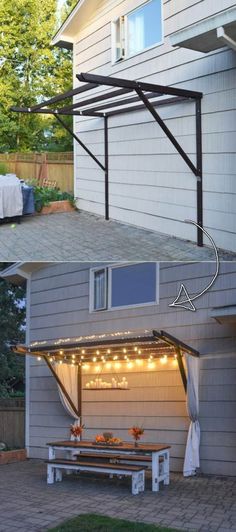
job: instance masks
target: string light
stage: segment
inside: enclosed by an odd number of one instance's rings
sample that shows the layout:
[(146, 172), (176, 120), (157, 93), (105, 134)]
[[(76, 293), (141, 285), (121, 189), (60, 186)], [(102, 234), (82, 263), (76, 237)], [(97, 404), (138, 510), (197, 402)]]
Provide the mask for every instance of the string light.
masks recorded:
[(83, 356), (85, 354), (85, 350), (83, 348), (82, 352)]
[(41, 361), (42, 359), (39, 355), (37, 358), (38, 361)]
[(118, 369), (122, 368), (121, 367), (121, 363), (120, 362), (116, 362), (115, 364), (115, 368)]
[(97, 358), (95, 357), (93, 357), (93, 362), (96, 362), (97, 360)]
[(63, 355), (63, 350), (60, 350), (59, 354), (60, 352), (60, 355)]
[(108, 370), (111, 369), (112, 365), (109, 361), (107, 364), (106, 362), (106, 367)]
[(165, 355), (161, 357), (160, 360), (161, 364), (166, 364), (168, 362), (168, 358), (167, 355)]
[(109, 348), (107, 351), (107, 354), (110, 354), (111, 352), (111, 350)]

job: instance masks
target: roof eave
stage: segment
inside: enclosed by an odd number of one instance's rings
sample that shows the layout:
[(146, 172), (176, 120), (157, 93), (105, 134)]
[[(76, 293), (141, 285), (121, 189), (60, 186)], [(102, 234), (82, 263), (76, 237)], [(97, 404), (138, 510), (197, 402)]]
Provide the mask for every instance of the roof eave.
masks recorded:
[(78, 12), (82, 6), (84, 4), (85, 0), (79, 0), (75, 7), (73, 9), (69, 14), (66, 19), (62, 24), (57, 32), (52, 39), (51, 43), (53, 46), (57, 46), (61, 48), (73, 49), (73, 40), (72, 38), (66, 35), (70, 29), (70, 26), (75, 16)]

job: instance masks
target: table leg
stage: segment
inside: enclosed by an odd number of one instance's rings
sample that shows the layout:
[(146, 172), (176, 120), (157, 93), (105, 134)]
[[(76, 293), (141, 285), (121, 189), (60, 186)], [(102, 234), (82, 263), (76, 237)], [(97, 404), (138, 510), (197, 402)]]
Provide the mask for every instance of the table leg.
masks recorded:
[(159, 454), (158, 452), (154, 452), (153, 454), (152, 452), (152, 491), (154, 492), (158, 492), (159, 490)]

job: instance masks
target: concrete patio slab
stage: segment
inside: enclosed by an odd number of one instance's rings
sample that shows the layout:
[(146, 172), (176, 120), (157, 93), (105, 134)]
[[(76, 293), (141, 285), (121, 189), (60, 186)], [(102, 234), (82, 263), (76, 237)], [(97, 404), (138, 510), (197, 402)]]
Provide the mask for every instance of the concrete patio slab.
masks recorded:
[[(114, 261), (131, 260), (188, 261), (207, 261), (215, 258), (213, 249), (208, 247), (198, 248), (196, 244), (158, 233), (112, 221), (106, 222), (103, 218), (83, 212), (74, 212), (49, 215), (24, 217), (20, 225), (12, 224), (1, 224), (0, 229), (0, 261)], [(236, 254), (222, 251), (220, 254), (221, 260), (236, 260)]]
[(46, 464), (40, 461), (31, 460), (26, 462), (1, 466), (0, 473), (0, 532), (10, 532), (19, 531), (30, 532), (45, 531), (67, 519), (83, 513), (97, 513), (109, 516), (173, 527), (182, 530), (208, 532), (217, 532), (236, 531), (236, 478), (224, 477), (211, 477), (203, 476), (185, 479), (179, 474), (172, 474), (170, 486), (162, 486), (159, 493), (151, 493), (151, 484), (148, 480), (145, 493), (133, 497), (130, 492), (130, 481), (104, 478), (89, 478), (81, 474), (79, 478), (73, 475), (65, 477), (62, 483), (46, 486)]

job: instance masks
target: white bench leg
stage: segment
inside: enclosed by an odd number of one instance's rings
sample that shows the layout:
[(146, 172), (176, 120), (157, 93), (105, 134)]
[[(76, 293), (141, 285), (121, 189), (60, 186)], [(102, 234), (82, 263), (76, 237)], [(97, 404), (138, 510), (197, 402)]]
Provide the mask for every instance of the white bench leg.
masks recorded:
[(61, 482), (62, 480), (62, 470), (58, 468), (56, 468), (55, 475), (55, 481), (57, 482)]
[(152, 453), (152, 491), (154, 492), (158, 492), (159, 490), (159, 457), (158, 453)]
[(132, 476), (132, 494), (135, 495), (139, 493), (138, 484), (138, 473), (133, 473)]
[(145, 490), (145, 471), (141, 471), (139, 474), (139, 492), (144, 492)]
[(52, 465), (48, 464), (47, 467), (47, 484), (53, 484), (54, 482), (54, 469)]
[[(73, 452), (69, 451), (67, 451), (66, 454), (66, 459), (71, 460), (73, 460)], [(74, 472), (70, 469), (67, 469), (66, 472), (67, 475), (70, 475)]]
[(170, 481), (170, 476), (169, 469), (170, 471), (169, 464), (169, 451), (166, 451), (164, 455), (164, 465), (163, 463), (165, 477), (164, 481), (164, 485), (169, 485)]

